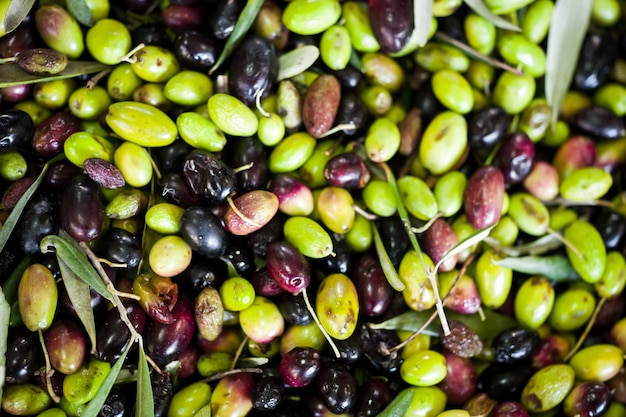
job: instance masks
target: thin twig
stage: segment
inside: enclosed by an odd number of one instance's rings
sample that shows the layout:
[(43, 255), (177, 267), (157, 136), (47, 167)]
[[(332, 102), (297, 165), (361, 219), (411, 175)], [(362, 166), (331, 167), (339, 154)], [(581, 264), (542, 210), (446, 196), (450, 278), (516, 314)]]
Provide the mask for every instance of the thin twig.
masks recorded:
[(356, 204), (353, 204), (352, 206), (356, 213), (360, 214), (362, 216), (368, 220), (373, 221), (379, 218), (378, 217), (378, 216), (367, 211)]
[(442, 32), (438, 31), (434, 34), (434, 38), (449, 44), (459, 49), (467, 54), (492, 66), (512, 73), (519, 76), (525, 75), (523, 72), (505, 63), (483, 54), (479, 52), (467, 45), (457, 40)]
[(437, 214), (421, 227), (420, 228), (414, 227), (413, 226), (411, 230), (415, 233), (421, 234), (427, 231), (437, 219), (443, 217), (443, 213), (439, 212)]
[(576, 255), (579, 259), (583, 260), (584, 257), (582, 253), (570, 242), (561, 235), (561, 234), (554, 230), (548, 227), (547, 230), (548, 234), (555, 237), (555, 239), (559, 240), (561, 242)]
[(235, 367), (238, 361), (242, 354), (244, 348), (247, 344), (249, 340), (249, 336), (245, 336), (239, 346), (231, 363), (230, 370), (236, 369), (235, 368)]
[(44, 355), (46, 371), (45, 374), (45, 378), (46, 386), (48, 393), (53, 401), (58, 404), (61, 400), (59, 396), (55, 392), (52, 386), (51, 377), (55, 370), (52, 369), (49, 355), (44, 339), (42, 330), (40, 328), (38, 331), (39, 339)]
[(564, 359), (563, 363), (567, 363), (581, 347), (596, 321), (598, 315), (599, 315), (600, 311), (607, 299), (606, 297), (602, 297), (599, 301), (593, 313), (593, 314), (588, 322), (586, 327), (578, 340), (576, 344)]
[(263, 373), (263, 370), (259, 368), (237, 368), (239, 369), (234, 369), (226, 371), (220, 372), (209, 377), (203, 379), (202, 382), (211, 382), (219, 380), (227, 376), (242, 373)]
[(307, 289), (305, 287), (302, 291), (303, 297), (306, 305), (315, 322), (322, 333), (327, 340), (331, 347), (337, 359), (341, 357), (340, 353), (337, 347), (331, 337), (323, 327), (312, 306), (308, 297)]

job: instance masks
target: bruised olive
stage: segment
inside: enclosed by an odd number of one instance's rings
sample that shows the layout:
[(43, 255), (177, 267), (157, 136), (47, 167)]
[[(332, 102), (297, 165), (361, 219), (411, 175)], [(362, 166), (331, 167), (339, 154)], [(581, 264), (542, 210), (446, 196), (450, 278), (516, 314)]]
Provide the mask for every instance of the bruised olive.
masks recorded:
[(209, 203), (215, 204), (224, 202), (228, 196), (234, 192), (236, 188), (236, 176), (232, 169), (227, 166), (219, 159), (209, 151), (193, 150), (185, 159), (183, 163), (183, 174), (191, 190)]
[(100, 240), (101, 250), (103, 256), (107, 259), (113, 262), (126, 265), (125, 269), (132, 271), (137, 267), (142, 258), (142, 251), (141, 244), (133, 234), (123, 229), (117, 228), (113, 228), (105, 233)]

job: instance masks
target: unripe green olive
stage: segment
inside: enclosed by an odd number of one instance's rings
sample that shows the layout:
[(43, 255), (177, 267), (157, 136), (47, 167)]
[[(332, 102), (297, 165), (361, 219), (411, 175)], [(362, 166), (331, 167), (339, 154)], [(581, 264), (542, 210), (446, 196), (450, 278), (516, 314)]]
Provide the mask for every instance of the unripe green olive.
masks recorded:
[(529, 74), (525, 74), (520, 76), (509, 72), (503, 72), (498, 79), (493, 94), (493, 103), (505, 109), (508, 114), (517, 114), (522, 112), (529, 104), (534, 96), (536, 85), (534, 78)]
[(313, 35), (321, 33), (336, 23), (341, 14), (341, 6), (337, 0), (292, 0), (283, 11), (283, 23), (290, 31), (301, 35)]
[(66, 55), (71, 59), (77, 59), (82, 55), (84, 48), (83, 34), (79, 24), (75, 18), (65, 9), (59, 5), (49, 4), (38, 8), (35, 14), (35, 20), (38, 32), (46, 44), (51, 48)]
[(148, 45), (143, 48), (134, 55), (135, 60), (131, 64), (133, 69), (137, 75), (145, 81), (157, 83), (165, 82), (179, 72), (180, 66), (173, 53), (166, 49), (158, 46)]
[(324, 32), (320, 41), (320, 54), (323, 61), (330, 69), (337, 70), (345, 69), (349, 62), (352, 51), (352, 46), (348, 29), (344, 26), (334, 25)]
[(36, 103), (48, 109), (53, 110), (59, 109), (64, 107), (67, 105), (70, 96), (75, 89), (75, 81), (72, 79), (63, 79), (44, 82), (36, 84), (33, 90), (33, 97)]
[(114, 146), (110, 142), (103, 138), (83, 131), (74, 133), (67, 138), (64, 144), (64, 152), (67, 159), (78, 167), (83, 168), (83, 164), (86, 159), (95, 158), (99, 158), (109, 162), (113, 162)]
[(469, 13), (465, 19), (464, 24), (465, 33), (470, 46), (483, 54), (489, 55), (494, 49), (496, 42), (496, 29), (494, 25), (485, 18), (475, 13)]
[(96, 60), (107, 65), (114, 65), (120, 62), (120, 59), (126, 55), (130, 50), (131, 44), (131, 36), (129, 31), (124, 24), (116, 20), (106, 18), (98, 21), (87, 31), (86, 40), (87, 49)]
[(345, 21), (345, 26), (349, 34), (353, 48), (360, 52), (374, 52), (380, 50), (380, 45), (373, 33), (368, 14), (367, 5), (361, 2), (353, 1), (348, 1), (343, 3), (342, 9), (342, 16)]
[(182, 71), (172, 76), (165, 85), (164, 90), (165, 97), (172, 102), (184, 106), (196, 106), (205, 103), (213, 93), (213, 84), (210, 78), (206, 75), (200, 72), (186, 70), (188, 71)]
[(108, 108), (111, 103), (111, 99), (106, 89), (100, 86), (94, 86), (93, 88), (81, 87), (75, 90), (71, 95), (68, 103), (71, 113), (80, 119), (91, 120), (95, 120), (107, 111)]
[(107, 90), (111, 99), (118, 101), (122, 101), (131, 99), (134, 91), (143, 84), (143, 80), (135, 74), (130, 63), (121, 63), (115, 67), (109, 76), (107, 82)]

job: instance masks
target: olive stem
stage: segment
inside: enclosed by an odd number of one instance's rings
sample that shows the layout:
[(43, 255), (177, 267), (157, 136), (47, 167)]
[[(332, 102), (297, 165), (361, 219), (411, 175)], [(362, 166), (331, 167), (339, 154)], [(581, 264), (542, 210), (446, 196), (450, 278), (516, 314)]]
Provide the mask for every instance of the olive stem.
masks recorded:
[(598, 314), (599, 316), (600, 311), (607, 299), (606, 297), (602, 297), (599, 301), (594, 311), (583, 332), (578, 340), (576, 344), (563, 360), (564, 363), (567, 363), (581, 347), (596, 321)]
[(306, 306), (313, 318), (318, 327), (330, 345), (336, 357), (340, 359), (341, 355), (337, 347), (331, 337), (323, 327), (317, 315), (310, 302), (308, 295), (307, 288), (305, 288), (301, 291), (303, 296)]
[(126, 268), (128, 264), (124, 263), (116, 263), (104, 258), (98, 258), (99, 262), (104, 263), (112, 268)]
[(98, 83), (102, 78), (109, 74), (112, 70), (111, 69), (108, 69), (101, 71), (95, 75), (87, 82), (86, 87), (88, 90), (92, 90)]
[(579, 259), (583, 260), (584, 257), (582, 253), (570, 242), (561, 235), (561, 234), (554, 230), (548, 227), (546, 230), (547, 230), (548, 234), (555, 237), (555, 238), (561, 242), (575, 254)]
[(261, 104), (261, 98), (265, 90), (264, 88), (260, 88), (255, 96), (255, 103), (256, 107), (260, 114), (266, 118), (268, 118), (272, 115), (264, 109)]
[(219, 380), (226, 376), (233, 375), (241, 373), (263, 373), (263, 370), (259, 368), (240, 368), (238, 369), (234, 369), (226, 371), (220, 372), (209, 377), (203, 379), (202, 382), (211, 382)]
[(318, 138), (319, 139), (325, 138), (345, 129), (354, 129), (358, 126), (352, 123), (343, 123), (345, 124), (340, 124), (335, 126), (327, 131)]
[(0, 60), (0, 64), (10, 63), (12, 62), (16, 62), (18, 58), (15, 56), (13, 57), (1, 58)]
[(324, 153), (325, 156), (329, 156), (334, 153), (336, 149), (340, 146), (343, 141), (343, 137), (338, 137), (328, 150), (327, 149)]
[(233, 211), (244, 221), (249, 224), (255, 227), (261, 228), (263, 225), (257, 223), (253, 220), (240, 211), (235, 205), (233, 201), (230, 197), (227, 197), (227, 200), (228, 204)]
[(54, 402), (58, 404), (61, 400), (58, 395), (54, 391), (51, 381), (51, 377), (54, 372), (53, 368), (52, 370), (49, 354), (44, 340), (42, 329), (38, 329), (38, 333), (39, 339), (44, 355), (45, 363), (45, 367), (46, 371), (45, 376), (46, 385), (48, 393)]
[(162, 175), (158, 166), (152, 157), (151, 153), (150, 155), (149, 153), (150, 162), (153, 170), (158, 181), (159, 180), (160, 180), (162, 176)]
[(132, 299), (137, 301), (141, 300), (139, 296), (131, 293), (127, 293), (119, 291), (112, 286), (114, 285), (111, 285), (107, 284), (107, 289), (108, 289), (110, 293), (114, 294), (121, 298), (125, 298)]
[(457, 40), (442, 32), (438, 31), (432, 37), (451, 45), (459, 49), (467, 54), (492, 66), (512, 73), (519, 76), (525, 75), (523, 72), (505, 63), (483, 54), (479, 52), (467, 45)]
[(238, 172), (244, 171), (250, 169), (254, 166), (254, 162), (249, 162), (251, 163), (245, 164), (243, 165), (232, 169), (235, 174), (240, 173)]
[(117, 58), (119, 62), (127, 62), (132, 64), (137, 62), (137, 58), (133, 56), (136, 53), (142, 49), (146, 46), (144, 43), (141, 43), (138, 45), (130, 51), (125, 55), (121, 57)]
[(235, 368), (236, 364), (241, 356), (242, 353), (245, 346), (249, 340), (249, 336), (245, 336), (239, 346), (231, 363), (230, 370), (236, 369)]
[(599, 206), (611, 208), (615, 207), (612, 202), (604, 200), (593, 200), (582, 202), (576, 202), (562, 198), (557, 198), (552, 200), (552, 201), (545, 203), (551, 205), (560, 205), (568, 207), (571, 206)]
[(432, 225), (436, 220), (442, 217), (442, 213), (438, 212), (436, 215), (421, 227), (420, 228), (414, 227), (411, 228), (412, 232), (420, 234), (426, 232)]
[(360, 214), (362, 216), (368, 220), (373, 221), (379, 218), (378, 217), (378, 216), (367, 211), (356, 204), (353, 204), (352, 206), (356, 213)]

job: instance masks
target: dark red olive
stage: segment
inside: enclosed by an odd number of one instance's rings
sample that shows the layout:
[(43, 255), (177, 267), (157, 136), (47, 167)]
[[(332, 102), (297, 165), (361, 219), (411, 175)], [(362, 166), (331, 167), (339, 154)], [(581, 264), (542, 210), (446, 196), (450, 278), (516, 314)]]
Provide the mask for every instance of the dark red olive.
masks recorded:
[(358, 258), (351, 273), (351, 277), (356, 287), (361, 310), (366, 316), (373, 317), (379, 316), (386, 312), (391, 302), (394, 291), (389, 283), (377, 258), (374, 254), (368, 253)]
[(293, 294), (299, 293), (310, 284), (311, 278), (311, 271), (309, 262), (294, 246), (285, 241), (271, 243), (267, 248), (266, 253), (266, 260), (268, 271), (272, 277), (282, 289)]
[(162, 13), (163, 22), (167, 28), (176, 31), (199, 28), (204, 24), (204, 8), (199, 5), (181, 5), (171, 4), (165, 8)]
[(446, 376), (439, 386), (446, 394), (448, 401), (451, 405), (463, 405), (473, 395), (476, 390), (477, 374), (473, 361), (469, 358), (463, 358), (444, 350), (442, 353), (446, 359), (446, 363), (447, 371)]
[(280, 374), (284, 382), (287, 386), (299, 388), (307, 386), (311, 384), (318, 373), (321, 365), (321, 359), (319, 354), (314, 348), (299, 347), (295, 347), (285, 354), (281, 359), (279, 369)]
[(78, 241), (87, 242), (92, 240), (99, 236), (101, 230), (104, 217), (104, 206), (98, 185), (94, 181), (87, 177), (81, 175), (74, 178), (65, 186), (63, 191), (60, 209), (60, 219), (61, 225), (68, 234)]
[(400, 51), (408, 42), (413, 32), (414, 25), (413, 8), (412, 2), (408, 0), (368, 0), (368, 10), (373, 33), (384, 51), (392, 53)]
[[(100, 360), (112, 363), (116, 361), (122, 354), (131, 342), (131, 336), (130, 331), (127, 326), (120, 317), (118, 309), (114, 308), (106, 312), (102, 322), (98, 325), (96, 338), (95, 357)], [(141, 334), (144, 330), (146, 322), (146, 314), (139, 304), (133, 300), (124, 302), (128, 318), (137, 332)]]
[(498, 151), (496, 157), (496, 164), (504, 176), (506, 186), (508, 187), (522, 182), (530, 172), (533, 165), (535, 154), (535, 148), (533, 143), (527, 135), (523, 133), (516, 133), (506, 138)]
[(362, 159), (356, 153), (345, 153), (331, 158), (326, 164), (324, 170), (324, 176), (331, 186), (341, 187), (349, 189), (358, 189), (362, 188), (368, 183), (371, 176), (369, 170)]
[(44, 120), (35, 130), (32, 140), (32, 146), (41, 154), (48, 157), (55, 155), (63, 151), (63, 145), (66, 139), (72, 134), (79, 131), (81, 128), (80, 121), (70, 113), (66, 112), (58, 112)]

